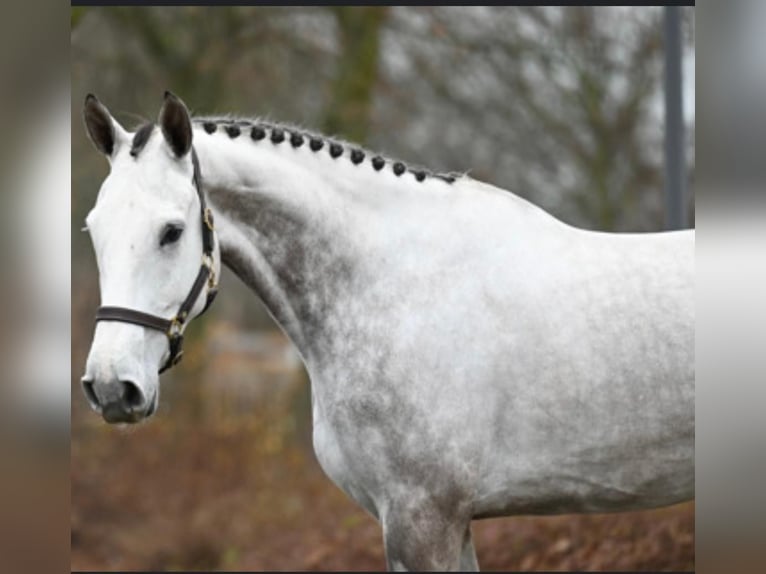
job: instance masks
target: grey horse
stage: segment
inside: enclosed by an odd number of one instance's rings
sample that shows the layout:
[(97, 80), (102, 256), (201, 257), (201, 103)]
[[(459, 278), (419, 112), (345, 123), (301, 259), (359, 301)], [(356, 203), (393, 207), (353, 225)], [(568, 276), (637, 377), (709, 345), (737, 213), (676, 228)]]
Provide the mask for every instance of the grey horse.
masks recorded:
[[(235, 118), (191, 118), (182, 100), (167, 92), (157, 121), (131, 133), (117, 123), (98, 99), (89, 95), (83, 110), (88, 134), (112, 167), (86, 220), (98, 262), (102, 305), (127, 309), (173, 323), (168, 329), (107, 317), (97, 323), (82, 383), (91, 406), (110, 421), (139, 421), (154, 412), (159, 397), (158, 368), (167, 362), (189, 319), (202, 313), (222, 262), (252, 287), (299, 351), (311, 379), (314, 452), (328, 477), (382, 524), (387, 564), (391, 570), (478, 570), (470, 528), (472, 519), (512, 515), (623, 511), (673, 504), (694, 497), (694, 251), (695, 231), (636, 234), (599, 233), (571, 227), (512, 193), (462, 175), (431, 173), (295, 127)], [(214, 244), (199, 269), (208, 212), (215, 221)], [(196, 292), (189, 290), (201, 274), (207, 279)]]

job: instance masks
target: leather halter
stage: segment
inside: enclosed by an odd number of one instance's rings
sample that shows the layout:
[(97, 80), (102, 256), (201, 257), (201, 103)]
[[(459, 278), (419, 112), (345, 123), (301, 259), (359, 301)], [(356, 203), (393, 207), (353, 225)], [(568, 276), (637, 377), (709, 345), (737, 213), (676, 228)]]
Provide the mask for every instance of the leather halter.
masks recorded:
[(189, 318), (190, 313), (206, 284), (208, 288), (205, 306), (200, 315), (208, 309), (217, 294), (217, 286), (213, 262), (214, 235), (213, 214), (207, 206), (202, 188), (201, 172), (196, 151), (192, 147), (191, 154), (194, 171), (193, 182), (199, 198), (201, 210), (202, 242), (203, 248), (201, 268), (188, 294), (174, 317), (169, 319), (127, 308), (110, 306), (102, 306), (97, 310), (96, 321), (113, 321), (133, 324), (163, 332), (167, 336), (169, 345), (169, 357), (158, 372), (161, 373), (179, 362), (183, 355), (183, 326)]

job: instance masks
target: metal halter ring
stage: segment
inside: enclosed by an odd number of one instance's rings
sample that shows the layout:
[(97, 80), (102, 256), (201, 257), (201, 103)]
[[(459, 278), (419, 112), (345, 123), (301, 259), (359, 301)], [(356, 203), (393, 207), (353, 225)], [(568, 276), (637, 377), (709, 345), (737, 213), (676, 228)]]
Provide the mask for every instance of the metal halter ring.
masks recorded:
[(175, 316), (170, 321), (166, 334), (169, 338), (176, 337), (180, 336), (185, 317)]

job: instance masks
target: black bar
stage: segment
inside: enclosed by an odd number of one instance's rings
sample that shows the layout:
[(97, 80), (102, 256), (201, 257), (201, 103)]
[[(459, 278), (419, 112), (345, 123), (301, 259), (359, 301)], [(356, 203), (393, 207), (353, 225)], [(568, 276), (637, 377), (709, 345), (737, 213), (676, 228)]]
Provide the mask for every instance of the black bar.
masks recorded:
[[(322, 2), (290, 1), (277, 3), (273, 2), (261, 2), (230, 0), (222, 4), (212, 2), (208, 0), (175, 1), (162, 0), (155, 2), (148, 0), (129, 1), (117, 0), (103, 0), (99, 1), (83, 0), (71, 0), (70, 5), (75, 7), (82, 6), (160, 6), (164, 7), (181, 6), (204, 6), (213, 7), (222, 5), (229, 6), (274, 6), (272, 7), (317, 5), (326, 6), (346, 6), (348, 2)], [(654, 1), (623, 3), (607, 2), (588, 2), (588, 5), (654, 6), (696, 6), (696, 1), (682, 0), (658, 3)], [(556, 2), (539, 2), (531, 0), (527, 2), (520, 2), (506, 5), (511, 6), (517, 5), (522, 6), (526, 5), (535, 6), (566, 6), (566, 3)], [(474, 6), (463, 2), (440, 2), (439, 5), (448, 6)], [(360, 6), (391, 5), (386, 3), (374, 2), (363, 2), (355, 4)], [(407, 5), (408, 6), (433, 6), (431, 3)], [(402, 4), (393, 4), (398, 7)]]

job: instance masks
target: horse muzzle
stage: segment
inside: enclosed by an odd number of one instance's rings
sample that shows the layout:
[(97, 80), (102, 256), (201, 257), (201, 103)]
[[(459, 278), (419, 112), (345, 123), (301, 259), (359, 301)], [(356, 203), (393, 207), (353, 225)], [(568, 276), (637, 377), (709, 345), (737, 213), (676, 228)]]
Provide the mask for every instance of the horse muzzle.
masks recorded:
[(83, 377), (82, 383), (83, 391), (90, 405), (95, 411), (99, 412), (107, 423), (136, 423), (150, 416), (156, 411), (157, 401), (156, 394), (148, 400), (140, 386), (131, 381), (124, 380), (105, 382), (96, 382)]

